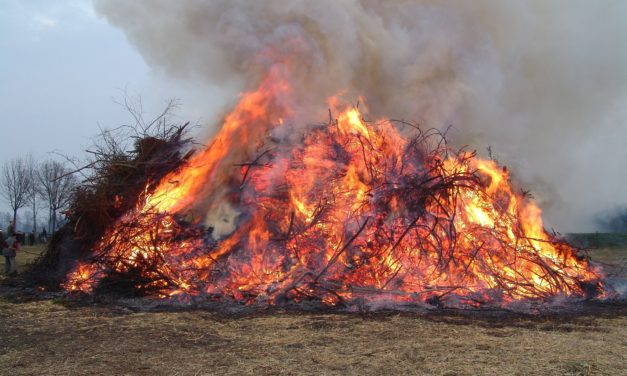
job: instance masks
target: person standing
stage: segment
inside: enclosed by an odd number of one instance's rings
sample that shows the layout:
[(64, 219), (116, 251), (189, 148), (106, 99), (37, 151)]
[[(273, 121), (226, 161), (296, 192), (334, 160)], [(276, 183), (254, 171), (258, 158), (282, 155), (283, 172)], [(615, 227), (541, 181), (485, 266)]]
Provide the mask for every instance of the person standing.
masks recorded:
[[(1, 252), (3, 256), (4, 255), (4, 251), (6, 247), (7, 248), (6, 240), (4, 234), (2, 230), (0, 230), (0, 254)], [(7, 262), (9, 261), (5, 259), (6, 263)]]
[(15, 263), (16, 254), (19, 249), (19, 243), (15, 235), (11, 233), (4, 243), (2, 253), (5, 258), (5, 273), (8, 275), (14, 274), (16, 271), (16, 261)]

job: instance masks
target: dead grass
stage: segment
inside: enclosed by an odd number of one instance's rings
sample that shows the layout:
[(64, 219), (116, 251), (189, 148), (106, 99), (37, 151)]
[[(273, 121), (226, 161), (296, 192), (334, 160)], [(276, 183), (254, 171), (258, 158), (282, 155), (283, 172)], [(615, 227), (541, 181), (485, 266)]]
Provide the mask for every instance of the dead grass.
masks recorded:
[[(20, 251), (17, 252), (16, 257), (16, 267), (18, 272), (21, 273), (27, 270), (28, 267), (44, 252), (46, 248), (46, 244), (39, 244), (32, 246), (21, 246)], [(5, 266), (5, 258), (0, 255), (0, 286), (3, 284), (8, 282), (11, 283), (9, 278), (4, 274)]]
[(109, 307), (87, 307), (69, 308), (52, 301), (17, 303), (2, 301), (0, 305), (0, 364), (13, 375), (87, 375), (110, 374), (167, 375), (315, 374), (358, 375), (404, 374), (415, 375), (614, 375), (627, 374), (627, 319), (623, 313), (607, 317), (586, 316), (554, 319), (522, 317), (515, 318), (459, 317), (447, 315), (423, 316), (403, 314), (385, 315), (316, 314), (274, 313), (270, 315), (259, 314), (230, 318), (207, 311), (135, 313)]
[[(548, 317), (509, 316), (505, 317), (401, 314), (325, 314), (280, 312), (251, 314), (234, 317), (207, 311), (163, 312), (133, 312), (125, 308), (110, 306), (78, 306), (59, 300), (20, 302), (0, 300), (0, 374), (23, 375), (240, 375), (255, 374), (278, 375), (318, 374), (327, 375), (381, 375), (385, 374), (434, 375), (627, 375), (627, 319), (625, 306), (597, 315)], [(609, 259), (624, 259), (625, 252), (614, 251), (598, 251)], [(18, 264), (25, 265), (35, 255), (24, 253), (18, 257)]]
[(34, 261), (44, 252), (46, 248), (46, 244), (38, 244), (31, 246), (23, 246), (20, 252), (16, 256), (16, 261), (19, 268), (23, 268)]
[[(16, 257), (16, 263), (18, 271), (21, 272), (25, 270), (28, 265), (32, 263), (43, 253), (47, 246), (43, 244), (37, 244), (39, 245), (27, 246), (21, 246), (20, 251), (17, 252)], [(4, 257), (1, 257), (2, 261), (0, 262), (4, 263)], [(4, 265), (2, 265), (2, 270), (4, 270)]]

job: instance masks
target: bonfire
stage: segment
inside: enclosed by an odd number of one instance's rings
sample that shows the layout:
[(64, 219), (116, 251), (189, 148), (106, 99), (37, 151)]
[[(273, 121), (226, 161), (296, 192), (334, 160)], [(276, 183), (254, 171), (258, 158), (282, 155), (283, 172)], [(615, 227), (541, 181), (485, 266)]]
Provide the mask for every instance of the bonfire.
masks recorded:
[[(356, 304), (428, 304), (438, 306), (480, 307), (485, 305), (505, 307), (519, 301), (546, 302), (556, 298), (582, 299), (607, 295), (601, 272), (569, 245), (544, 229), (540, 210), (522, 190), (515, 188), (506, 169), (493, 160), (479, 158), (474, 152), (449, 147), (444, 133), (410, 123), (381, 119), (367, 122), (358, 107), (333, 108), (326, 123), (301, 127), (288, 108), (275, 99), (290, 89), (282, 81), (265, 80), (256, 91), (245, 93), (207, 149), (197, 152), (156, 181), (148, 180), (141, 191), (134, 192), (133, 206), (113, 221), (68, 274), (62, 286), (69, 292), (93, 293), (104, 288), (122, 287), (151, 297), (183, 301), (232, 301), (256, 305), (275, 305), (313, 301), (329, 306), (350, 306)], [(222, 213), (230, 213), (231, 226), (216, 232), (214, 221)]]

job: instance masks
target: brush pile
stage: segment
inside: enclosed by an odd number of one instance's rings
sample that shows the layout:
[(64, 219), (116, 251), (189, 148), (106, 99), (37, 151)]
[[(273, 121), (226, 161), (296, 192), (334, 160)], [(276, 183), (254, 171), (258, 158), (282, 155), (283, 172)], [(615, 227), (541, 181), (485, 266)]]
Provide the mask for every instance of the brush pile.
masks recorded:
[[(166, 138), (137, 141), (135, 158), (108, 165), (83, 194), (78, 194), (73, 214), (74, 238), (88, 239), (77, 258), (82, 261), (72, 270), (63, 286), (70, 292), (96, 293), (110, 291), (180, 300), (218, 300), (261, 305), (313, 301), (331, 306), (428, 303), (437, 306), (504, 306), (520, 300), (547, 301), (556, 297), (588, 298), (606, 294), (599, 273), (569, 245), (544, 231), (539, 209), (522, 193), (515, 193), (506, 170), (493, 161), (478, 159), (473, 152), (449, 149), (444, 134), (434, 130), (423, 131), (413, 124), (395, 124), (391, 121), (365, 122), (356, 108), (346, 110), (326, 124), (312, 127), (296, 144), (277, 142), (269, 138), (257, 141), (257, 154), (227, 165), (238, 154), (233, 135), (245, 131), (251, 116), (260, 116), (260, 109), (237, 108), (209, 148), (189, 158), (180, 154), (182, 128), (169, 133)], [(236, 209), (234, 229), (216, 237), (204, 219), (227, 205)], [(412, 137), (403, 136), (397, 128), (410, 125)], [(94, 201), (105, 205), (87, 209)], [(123, 192), (117, 182), (127, 181)]]
[(65, 213), (68, 221), (61, 229), (54, 234), (47, 250), (30, 271), (30, 279), (37, 283), (53, 287), (62, 283), (78, 260), (89, 256), (108, 228), (112, 227), (121, 216), (137, 205), (144, 191), (152, 189), (169, 172), (178, 168), (192, 155), (192, 151), (183, 152), (190, 149), (191, 139), (185, 137), (189, 123), (182, 125), (174, 125), (164, 122), (167, 111), (148, 124), (140, 123), (133, 126), (126, 126), (113, 130), (103, 131), (93, 149), (87, 151), (92, 157), (89, 163), (71, 173), (84, 175), (82, 183), (75, 191), (69, 210)]

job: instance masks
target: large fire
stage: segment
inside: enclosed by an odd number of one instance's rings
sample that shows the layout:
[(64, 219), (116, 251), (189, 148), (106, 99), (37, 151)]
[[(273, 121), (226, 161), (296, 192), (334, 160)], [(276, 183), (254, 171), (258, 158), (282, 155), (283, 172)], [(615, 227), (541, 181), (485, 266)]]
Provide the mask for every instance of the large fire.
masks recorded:
[[(399, 131), (400, 127), (412, 128), (389, 120), (365, 121), (358, 108), (344, 108), (325, 124), (310, 127), (304, 136), (288, 135), (291, 111), (275, 102), (276, 96), (289, 94), (289, 87), (280, 80), (268, 80), (256, 91), (245, 94), (209, 147), (195, 155), (185, 166), (165, 176), (154, 191), (146, 191), (135, 208), (120, 218), (105, 234), (90, 256), (79, 264), (63, 286), (70, 291), (91, 292), (115, 276), (132, 275), (132, 287), (157, 297), (183, 299), (218, 299), (263, 304), (317, 300), (329, 305), (379, 301), (478, 306), (484, 304), (505, 305), (518, 300), (545, 300), (559, 296), (583, 297), (604, 294), (600, 273), (576, 253), (573, 248), (544, 231), (540, 208), (512, 187), (508, 171), (491, 160), (480, 159), (470, 152), (451, 150), (440, 132), (415, 129)], [(228, 206), (236, 209), (235, 229), (215, 239), (204, 223), (207, 215)]]

